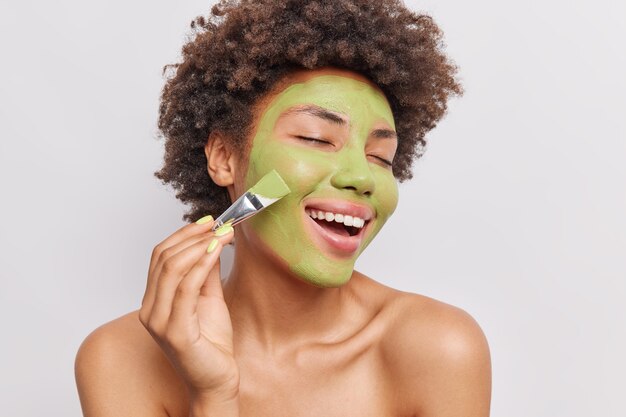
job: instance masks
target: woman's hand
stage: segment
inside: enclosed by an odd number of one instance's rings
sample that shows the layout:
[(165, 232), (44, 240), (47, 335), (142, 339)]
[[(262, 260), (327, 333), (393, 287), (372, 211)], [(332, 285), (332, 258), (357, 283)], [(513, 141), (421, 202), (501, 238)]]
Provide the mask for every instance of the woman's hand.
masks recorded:
[(192, 403), (211, 403), (231, 401), (238, 396), (239, 380), (239, 370), (233, 355), (233, 330), (228, 310), (224, 301), (220, 278), (219, 256), (223, 247), (233, 239), (233, 227), (225, 226), (211, 233), (212, 218), (201, 224), (194, 223), (184, 226), (155, 247), (152, 254), (149, 270), (147, 286), (139, 316), (141, 322), (160, 346), (188, 387)]

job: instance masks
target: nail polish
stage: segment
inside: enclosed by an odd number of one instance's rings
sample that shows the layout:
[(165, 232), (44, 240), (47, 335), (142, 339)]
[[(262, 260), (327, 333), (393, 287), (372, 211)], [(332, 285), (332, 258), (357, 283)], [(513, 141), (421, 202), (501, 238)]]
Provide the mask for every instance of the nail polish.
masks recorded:
[(234, 230), (232, 226), (230, 224), (226, 223), (220, 227), (215, 231), (215, 236), (222, 236), (227, 234), (233, 231)]
[(196, 224), (200, 224), (199, 225), (207, 223), (213, 221), (213, 217), (210, 215), (208, 215), (201, 218), (196, 221)]
[(210, 253), (214, 251), (217, 246), (218, 242), (218, 240), (214, 238), (209, 245), (207, 249), (207, 253)]

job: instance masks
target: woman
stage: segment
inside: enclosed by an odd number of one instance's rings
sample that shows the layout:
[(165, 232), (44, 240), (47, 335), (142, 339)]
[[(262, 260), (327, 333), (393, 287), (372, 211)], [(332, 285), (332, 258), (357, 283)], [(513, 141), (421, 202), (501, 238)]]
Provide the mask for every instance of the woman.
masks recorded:
[[(421, 153), (425, 135), (444, 114), (448, 96), (462, 92), (454, 78), (455, 68), (441, 51), (441, 33), (429, 17), (414, 15), (396, 1), (262, 1), (222, 2), (207, 20), (199, 18), (191, 25), (199, 32), (183, 49), (183, 59), (164, 89), (160, 111), (160, 128), (166, 140), (165, 164), (156, 176), (178, 189), (177, 197), (192, 206), (185, 219), (194, 221), (159, 243), (153, 251), (142, 308), (100, 327), (87, 338), (79, 350), (76, 363), (77, 384), (85, 416), (305, 416), (488, 416), (490, 396), (490, 363), (487, 343), (478, 325), (464, 311), (423, 296), (393, 290), (353, 270), (355, 260), (394, 211), (398, 198), (396, 181), (409, 178), (411, 161)], [(242, 224), (211, 233), (212, 215), (217, 215), (267, 173), (276, 169), (292, 191), (277, 203)], [(224, 245), (235, 243), (233, 271), (221, 281), (218, 257)]]

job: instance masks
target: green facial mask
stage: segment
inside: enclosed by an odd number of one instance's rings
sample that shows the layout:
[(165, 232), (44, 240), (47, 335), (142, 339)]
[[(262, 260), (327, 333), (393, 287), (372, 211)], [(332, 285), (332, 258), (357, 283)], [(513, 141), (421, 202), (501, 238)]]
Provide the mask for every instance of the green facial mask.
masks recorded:
[[(398, 201), (397, 183), (390, 169), (365, 152), (369, 133), (382, 123), (388, 129), (395, 129), (392, 112), (383, 94), (368, 84), (348, 77), (333, 75), (321, 75), (289, 86), (275, 97), (262, 114), (253, 140), (246, 177), (246, 189), (254, 185), (266, 174), (275, 168), (291, 190), (290, 194), (246, 222), (246, 233), (252, 233), (272, 252), (285, 262), (299, 278), (320, 287), (335, 287), (345, 284), (351, 277), (356, 259), (378, 232), (395, 209)], [(311, 233), (305, 226), (305, 221), (311, 221), (304, 209), (304, 198), (338, 199), (366, 205), (374, 209), (374, 215), (358, 250), (350, 256), (338, 256), (323, 249), (311, 237)], [(289, 123), (292, 119), (279, 117), (287, 110), (302, 105), (315, 105), (344, 116), (349, 123), (341, 129), (326, 120), (309, 119), (309, 123)], [(320, 137), (329, 133), (338, 137), (332, 138), (335, 147), (300, 140), (294, 136)]]

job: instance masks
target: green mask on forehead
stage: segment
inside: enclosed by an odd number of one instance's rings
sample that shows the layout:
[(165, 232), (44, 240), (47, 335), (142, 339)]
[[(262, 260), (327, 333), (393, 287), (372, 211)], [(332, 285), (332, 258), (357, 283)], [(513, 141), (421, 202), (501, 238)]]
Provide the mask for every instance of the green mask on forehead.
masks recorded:
[[(272, 169), (276, 169), (293, 192), (244, 224), (248, 233), (254, 233), (263, 245), (286, 263), (291, 271), (303, 280), (320, 287), (336, 287), (346, 283), (351, 277), (356, 259), (378, 232), (395, 209), (398, 199), (397, 183), (391, 171), (366, 154), (368, 136), (375, 126), (382, 123), (391, 128), (395, 128), (392, 112), (384, 95), (369, 84), (347, 77), (335, 75), (323, 75), (313, 77), (303, 82), (292, 84), (277, 95), (263, 111), (253, 140), (246, 177), (246, 189), (251, 187)], [(305, 227), (305, 222), (312, 221), (304, 210), (304, 198), (338, 199), (367, 205), (374, 209), (374, 216), (357, 251), (349, 256), (339, 256), (324, 249), (312, 238), (310, 229)], [(340, 147), (319, 147), (290, 138), (286, 139), (284, 133), (277, 134), (277, 122), (286, 123), (288, 119), (279, 121), (281, 114), (294, 106), (315, 105), (343, 115), (348, 121), (347, 127), (340, 131), (343, 136)], [(312, 132), (298, 126), (286, 128), (294, 135), (310, 136)], [(367, 181), (370, 189), (367, 194), (361, 193), (359, 181)], [(310, 125), (321, 127), (326, 121)]]

